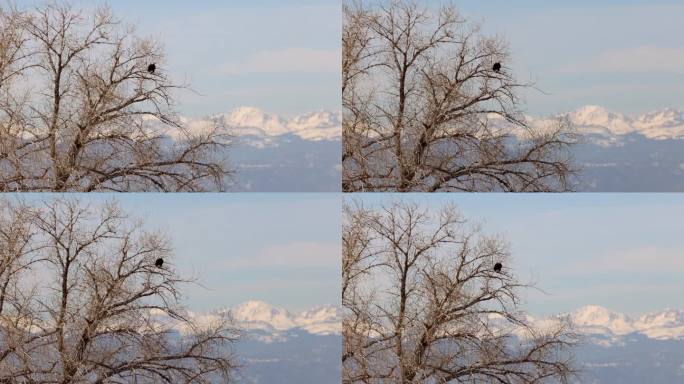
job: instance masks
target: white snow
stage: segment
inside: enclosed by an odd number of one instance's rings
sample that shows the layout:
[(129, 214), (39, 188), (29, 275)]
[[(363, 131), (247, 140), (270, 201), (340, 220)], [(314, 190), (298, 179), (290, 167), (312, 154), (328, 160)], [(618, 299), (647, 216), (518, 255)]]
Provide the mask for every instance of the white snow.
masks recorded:
[[(586, 335), (601, 335), (605, 339), (596, 339), (594, 343), (610, 345), (620, 344), (624, 342), (624, 337), (630, 334), (640, 334), (652, 339), (665, 340), (684, 340), (684, 311), (668, 309), (645, 314), (635, 319), (621, 313), (596, 305), (589, 305), (570, 313), (570, 317), (579, 332)], [(553, 317), (544, 319), (531, 317), (531, 321), (538, 326), (544, 327)]]
[(635, 130), (630, 119), (623, 115), (612, 112), (600, 106), (586, 106), (568, 114), (569, 119), (578, 127), (581, 127), (583, 131), (591, 133), (603, 134), (608, 133), (615, 135), (622, 135), (634, 132)]
[[(253, 300), (232, 307), (208, 313), (188, 312), (183, 315), (189, 318), (200, 328), (205, 328), (226, 319), (231, 319), (236, 328), (249, 331), (262, 331), (266, 334), (253, 335), (263, 342), (271, 342), (284, 341), (288, 337), (283, 333), (290, 330), (300, 329), (315, 335), (334, 335), (341, 334), (342, 326), (342, 312), (340, 308), (331, 305), (319, 307), (296, 313), (292, 313), (284, 309), (273, 306), (265, 302)], [(163, 311), (151, 309), (150, 313), (154, 326), (159, 329), (174, 329), (183, 334), (192, 333), (194, 329), (188, 329), (185, 324), (169, 317)]]
[(635, 332), (634, 321), (626, 315), (611, 311), (605, 308), (598, 306), (593, 305), (586, 306), (572, 313), (571, 316), (574, 323), (581, 328), (598, 330), (603, 331), (607, 331), (616, 335), (624, 335)]
[[(600, 106), (589, 105), (558, 116), (545, 117), (525, 116), (529, 125), (543, 130), (555, 126), (558, 117), (567, 118), (580, 134), (590, 135), (595, 143), (605, 146), (619, 146), (624, 144), (624, 136), (630, 134), (639, 134), (652, 140), (675, 139), (684, 138), (684, 111), (669, 108), (632, 117), (612, 111)], [(215, 121), (222, 123), (231, 134), (251, 138), (250, 145), (268, 145), (269, 141), (282, 135), (291, 134), (310, 141), (333, 140), (340, 140), (342, 131), (342, 117), (340, 112), (324, 111), (317, 111), (289, 118), (267, 113), (255, 107), (239, 107), (228, 112), (219, 114), (206, 118), (194, 119), (184, 118), (180, 120), (191, 130), (202, 131), (212, 127)], [(524, 138), (528, 132), (510, 124), (498, 115), (490, 115), (490, 127), (499, 130), (505, 130)]]
[(621, 136), (629, 134), (639, 134), (647, 138), (656, 140), (684, 138), (684, 112), (672, 109), (665, 109), (648, 113), (632, 118), (609, 110), (599, 106), (585, 106), (562, 116), (568, 118), (580, 133), (597, 135), (602, 137), (602, 145), (621, 145)]
[(257, 329), (267, 331), (284, 331), (299, 328), (304, 330), (312, 334), (322, 335), (337, 334), (341, 333), (341, 309), (333, 306), (324, 306), (293, 314), (284, 309), (275, 307), (267, 303), (260, 301), (249, 301), (229, 309), (221, 311), (229, 313), (236, 322), (239, 327), (246, 329)]
[[(337, 140), (341, 138), (342, 126), (340, 113), (326, 111), (320, 111), (294, 117), (290, 119), (269, 114), (257, 108), (251, 107), (241, 107), (228, 112), (211, 117), (222, 122), (235, 134), (242, 136), (248, 135), (264, 137), (274, 137), (289, 134), (293, 134), (305, 140), (315, 141), (326, 140)], [(206, 119), (194, 120), (194, 124), (204, 121), (209, 121)]]
[(267, 114), (258, 108), (250, 107), (239, 107), (228, 113), (222, 114), (216, 116), (224, 119), (229, 125), (240, 128), (257, 128), (269, 135), (280, 135), (288, 132), (287, 123), (284, 119), (277, 116)]
[[(593, 105), (583, 107), (565, 114), (548, 117), (525, 116), (525, 119), (530, 126), (542, 131), (554, 126), (559, 118), (567, 118), (579, 134), (591, 136), (592, 142), (604, 146), (619, 146), (624, 145), (625, 134), (638, 134), (652, 140), (677, 139), (684, 139), (684, 111), (672, 109), (665, 109), (644, 114), (633, 118), (622, 114), (611, 111), (603, 107)], [(490, 120), (499, 129), (505, 129), (523, 139), (528, 132), (512, 125), (500, 117), (492, 115)]]
[[(203, 118), (178, 117), (182, 127), (191, 133), (202, 133), (210, 131), (218, 125), (223, 132), (237, 137), (245, 144), (260, 148), (277, 145), (277, 138), (286, 135), (294, 135), (306, 141), (340, 140), (342, 133), (342, 122), (341, 113), (328, 111), (319, 111), (289, 118), (267, 113), (255, 107), (240, 107), (230, 111)], [(148, 123), (149, 129), (166, 135), (175, 140), (185, 136), (181, 130), (161, 124), (155, 117), (143, 117)]]
[(653, 339), (679, 339), (684, 338), (684, 312), (672, 309), (648, 314), (642, 316), (635, 322), (635, 326), (644, 334)]

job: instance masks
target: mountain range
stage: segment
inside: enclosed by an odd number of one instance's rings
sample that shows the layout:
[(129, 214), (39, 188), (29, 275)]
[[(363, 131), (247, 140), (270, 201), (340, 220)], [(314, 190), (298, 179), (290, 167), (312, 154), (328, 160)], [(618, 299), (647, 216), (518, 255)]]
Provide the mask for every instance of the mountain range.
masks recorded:
[[(190, 129), (203, 129), (208, 123), (219, 121), (237, 137), (229, 152), (230, 163), (239, 171), (230, 189), (237, 192), (257, 191), (269, 192), (339, 192), (341, 183), (341, 145), (342, 117), (340, 112), (319, 111), (289, 118), (267, 113), (254, 107), (242, 107), (204, 119), (182, 119)], [(682, 149), (684, 136), (684, 110), (665, 109), (631, 117), (599, 106), (586, 106), (564, 114), (547, 118), (527, 116), (530, 125), (548, 125), (559, 117), (567, 118), (581, 137), (580, 143), (573, 148), (574, 165), (580, 172), (575, 190), (581, 192), (684, 192), (684, 153)]]
[[(617, 139), (612, 145), (619, 145), (619, 139), (632, 134), (638, 134), (653, 140), (684, 139), (684, 111), (668, 108), (632, 117), (597, 106), (585, 106), (573, 111), (548, 118), (526, 116), (532, 125), (542, 124), (559, 117), (566, 117), (583, 136), (594, 136)], [(229, 112), (212, 116), (231, 128), (237, 136), (253, 136), (265, 139), (291, 134), (310, 141), (341, 140), (342, 117), (340, 112), (319, 111), (289, 118), (273, 115), (253, 107), (240, 107)], [(189, 121), (191, 125), (201, 123), (203, 119)]]
[(635, 133), (654, 140), (680, 139), (684, 137), (684, 112), (669, 108), (644, 114), (633, 118), (614, 112), (598, 106), (586, 106), (568, 114), (571, 121), (585, 134), (593, 134), (617, 137)]
[(341, 113), (321, 110), (292, 117), (285, 117), (268, 113), (258, 108), (252, 107), (239, 107), (225, 113), (221, 113), (205, 118), (194, 119), (188, 118), (182, 118), (182, 122), (191, 129), (200, 130), (210, 124), (218, 122), (244, 143), (255, 147), (274, 146), (278, 145), (277, 137), (292, 135), (306, 141), (333, 141), (341, 139), (342, 131), (342, 120)]
[(304, 383), (338, 384), (341, 376), (341, 363), (342, 343), (341, 332), (342, 312), (340, 308), (332, 305), (322, 306), (299, 312), (291, 312), (260, 301), (249, 301), (239, 305), (209, 313), (193, 313), (192, 316), (197, 323), (211, 322), (214, 317), (229, 314), (233, 319), (236, 327), (241, 330), (242, 337), (234, 349), (242, 364), (238, 377), (239, 382), (247, 384), (267, 383), (271, 384)]
[[(219, 126), (219, 133), (229, 134), (231, 138), (227, 152), (216, 154), (220, 158), (227, 159), (229, 168), (235, 171), (225, 187), (232, 192), (339, 192), (341, 183), (341, 112), (318, 111), (288, 118), (268, 113), (253, 107), (239, 107), (228, 112), (202, 118), (179, 117), (182, 127), (192, 132), (204, 132)], [(180, 137), (177, 128), (164, 125), (155, 117), (146, 117), (147, 122), (154, 131), (163, 134), (172, 141)]]
[[(212, 316), (230, 313), (239, 328), (243, 329), (243, 337), (234, 350), (244, 363), (238, 380), (243, 383), (338, 383), (341, 371), (340, 362), (342, 347), (341, 325), (342, 309), (335, 306), (323, 306), (300, 312), (291, 312), (260, 301), (250, 301), (239, 305), (206, 314), (192, 314), (197, 321), (210, 321)], [(648, 382), (652, 384), (683, 382), (684, 376), (684, 311), (669, 309), (632, 317), (600, 306), (590, 305), (560, 316), (569, 316), (582, 337), (581, 342), (574, 352), (576, 363), (581, 372), (576, 383), (608, 384), (634, 384)], [(530, 316), (529, 320), (540, 327), (550, 325), (559, 316), (543, 317)]]
[(319, 111), (306, 114), (287, 119), (279, 116), (268, 114), (257, 108), (249, 107), (241, 107), (224, 114), (220, 114), (214, 117), (231, 127), (238, 136), (255, 136), (265, 138), (292, 134), (309, 141), (336, 140), (341, 139), (341, 114), (327, 111)]
[[(595, 305), (588, 305), (570, 313), (545, 318), (541, 317), (529, 316), (529, 320), (542, 326), (558, 316), (569, 316), (578, 331), (585, 335), (601, 335), (613, 338), (617, 340), (633, 334), (639, 334), (647, 338), (657, 340), (684, 340), (684, 310), (668, 309), (648, 313), (634, 318), (619, 312), (613, 311), (604, 307)], [(213, 312), (217, 314), (229, 313), (238, 327), (250, 331), (258, 330), (275, 334), (290, 330), (298, 329), (313, 335), (341, 335), (343, 313), (341, 308), (333, 305), (322, 306), (299, 312), (292, 312), (271, 305), (262, 301), (249, 301), (233, 307)], [(215, 314), (193, 314), (196, 320), (213, 316)]]
[(624, 139), (630, 135), (635, 134), (653, 140), (684, 139), (684, 111), (668, 108), (633, 117), (618, 113), (599, 106), (586, 106), (570, 112), (548, 118), (542, 118), (527, 116), (528, 121), (533, 125), (545, 124), (559, 117), (567, 118), (582, 136), (588, 137), (590, 141), (598, 142), (606, 146), (616, 146), (624, 144)]
[[(185, 315), (199, 325), (209, 325), (227, 317), (231, 320), (235, 327), (248, 334), (252, 333), (259, 335), (258, 339), (267, 343), (283, 339), (282, 336), (289, 331), (298, 331), (316, 336), (341, 335), (342, 312), (340, 308), (330, 305), (317, 307), (307, 310), (295, 313), (271, 305), (265, 302), (253, 300), (228, 308), (222, 309), (207, 313), (203, 313), (188, 311)], [(192, 330), (184, 328), (184, 324), (166, 316), (163, 312), (152, 310), (152, 316), (157, 323), (167, 325), (181, 333), (193, 332)]]
[(231, 308), (219, 312), (229, 312), (236, 323), (240, 328), (248, 330), (258, 330), (275, 333), (289, 330), (298, 329), (314, 335), (337, 335), (341, 334), (342, 313), (340, 308), (330, 305), (313, 308), (302, 312), (292, 313), (284, 309), (275, 307), (262, 301), (249, 301)]
[[(581, 308), (568, 314), (582, 338), (574, 353), (580, 373), (577, 383), (606, 384), (641, 384), (647, 382), (653, 384), (664, 384), (684, 382), (684, 311), (671, 309), (649, 313), (634, 318), (599, 306), (592, 305)], [(553, 318), (530, 318), (541, 325), (547, 324)]]
[(580, 136), (580, 143), (574, 146), (572, 154), (574, 165), (579, 171), (579, 177), (574, 190), (581, 192), (684, 192), (684, 124), (684, 110), (664, 109), (632, 117), (597, 106), (585, 106), (574, 111), (549, 118), (527, 117), (528, 122), (533, 126), (547, 126), (560, 117), (568, 120)]
[(341, 116), (340, 112), (319, 111), (289, 118), (267, 113), (259, 109), (251, 107), (243, 107), (204, 119), (182, 119), (187, 127), (201, 130), (209, 124), (218, 122), (236, 137), (234, 144), (229, 150), (230, 162), (238, 172), (231, 189), (236, 192), (339, 192), (341, 183)]
[[(652, 384), (684, 382), (684, 311), (669, 309), (632, 317), (600, 306), (590, 305), (561, 316), (570, 316), (582, 340), (574, 352), (580, 375), (575, 383), (608, 384), (634, 384), (648, 382)], [(275, 383), (300, 382), (333, 383), (339, 381), (339, 361), (342, 339), (340, 332), (342, 313), (340, 308), (331, 305), (297, 313), (292, 313), (261, 302), (253, 301), (233, 307), (231, 313), (241, 326), (248, 328), (245, 339), (238, 347), (238, 352), (245, 357), (245, 383)], [(529, 317), (531, 321), (542, 327), (553, 322), (555, 317)]]
[[(254, 146), (277, 145), (268, 140), (286, 135), (293, 135), (307, 141), (340, 140), (342, 132), (342, 113), (322, 110), (288, 118), (268, 113), (254, 107), (239, 107), (225, 113), (220, 113), (205, 119), (182, 119), (189, 127), (198, 129), (210, 121), (219, 121), (239, 137), (261, 138), (263, 142), (249, 141)], [(570, 112), (546, 118), (527, 116), (527, 120), (533, 125), (543, 124), (560, 117), (566, 117), (582, 135), (617, 139), (612, 145), (619, 145), (619, 139), (630, 134), (638, 134), (650, 139), (657, 140), (680, 139), (684, 138), (684, 111), (668, 108), (632, 117), (597, 106), (585, 106)]]
[[(635, 318), (600, 306), (588, 305), (563, 316), (569, 316), (575, 326), (580, 333), (589, 336), (601, 336), (599, 344), (607, 346), (612, 345), (621, 345), (632, 336), (637, 334), (649, 339), (658, 340), (684, 340), (684, 311), (680, 310), (668, 309), (645, 314)], [(530, 316), (530, 321), (542, 325), (555, 318), (538, 318)]]

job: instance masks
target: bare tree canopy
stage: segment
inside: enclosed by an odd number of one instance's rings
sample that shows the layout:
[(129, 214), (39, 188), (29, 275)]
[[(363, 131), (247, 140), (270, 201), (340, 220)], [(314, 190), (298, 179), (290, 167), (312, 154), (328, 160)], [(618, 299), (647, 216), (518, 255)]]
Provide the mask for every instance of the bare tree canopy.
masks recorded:
[(484, 36), (477, 27), (465, 21), (451, 5), (433, 11), (406, 0), (375, 1), (347, 0), (344, 6), (343, 49), (343, 190), (348, 191), (562, 191), (570, 190), (574, 174), (569, 149), (577, 140), (568, 122), (560, 119), (553, 127), (534, 127), (527, 123), (520, 107), (519, 92), (532, 84), (518, 82), (506, 64), (511, 62), (509, 50), (503, 38)]
[[(343, 305), (346, 312), (343, 324), (344, 347), (343, 356), (343, 383), (567, 383), (574, 375), (571, 350), (578, 339), (568, 319), (560, 318), (556, 324), (540, 329), (530, 323), (519, 307), (520, 291), (531, 286), (519, 283), (510, 267), (510, 255), (506, 244), (502, 239), (485, 235), (475, 226), (469, 224), (452, 205), (432, 213), (406, 203), (399, 202), (382, 207), (365, 209), (360, 203), (348, 204), (344, 207), (343, 238)], [(496, 262), (504, 266), (499, 272), (495, 271)]]
[[(142, 223), (132, 220), (112, 202), (94, 209), (73, 200), (55, 200), (40, 206), (0, 200), (0, 383), (204, 383), (231, 382), (236, 360), (228, 351), (237, 337), (229, 318), (222, 318), (210, 324), (195, 324), (179, 302), (181, 285), (189, 282), (173, 270), (171, 245), (162, 233), (146, 231)], [(162, 267), (155, 267), (155, 260), (162, 257), (168, 262)]]
[(52, 3), (32, 10), (0, 9), (0, 191), (189, 191), (224, 190), (227, 177), (231, 174), (224, 154), (231, 139), (218, 123), (199, 132), (187, 129), (174, 111), (174, 92), (187, 86), (172, 82), (163, 69), (164, 55), (161, 43), (136, 36), (134, 29), (114, 17), (108, 8), (99, 8), (90, 14), (61, 3)]

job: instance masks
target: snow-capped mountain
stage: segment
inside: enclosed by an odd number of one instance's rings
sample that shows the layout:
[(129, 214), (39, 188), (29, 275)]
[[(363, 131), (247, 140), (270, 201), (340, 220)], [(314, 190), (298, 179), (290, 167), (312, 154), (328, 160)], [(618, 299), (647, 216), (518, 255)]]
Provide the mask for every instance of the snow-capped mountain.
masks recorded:
[(571, 318), (574, 324), (580, 328), (584, 333), (608, 333), (614, 335), (625, 335), (636, 331), (633, 320), (627, 316), (623, 314), (611, 311), (605, 308), (598, 306), (586, 306), (572, 313)]
[(267, 303), (260, 301), (250, 301), (219, 312), (228, 312), (240, 328), (249, 330), (278, 331), (285, 331), (295, 329), (300, 329), (312, 334), (320, 335), (341, 334), (341, 322), (342, 318), (341, 309), (333, 306), (324, 306), (293, 314), (284, 309), (275, 307)]
[(340, 359), (342, 351), (341, 323), (342, 317), (340, 308), (333, 306), (324, 306), (294, 313), (261, 301), (249, 301), (205, 316), (211, 317), (220, 314), (227, 314), (232, 317), (236, 325), (241, 331), (242, 336), (236, 347), (237, 354), (242, 359), (243, 375), (237, 382), (250, 384), (263, 383), (314, 383), (329, 384), (338, 383), (341, 374)]
[(586, 306), (569, 314), (579, 333), (584, 335), (583, 340), (573, 351), (580, 373), (577, 383), (611, 384), (615, 383), (628, 384), (639, 384), (643, 383), (664, 384), (684, 382), (684, 310), (667, 310), (652, 312), (635, 318), (598, 306)]
[(592, 133), (614, 135), (622, 135), (634, 132), (635, 130), (630, 120), (623, 115), (612, 112), (604, 108), (597, 106), (587, 106), (576, 110), (566, 115), (573, 124), (584, 133)]
[[(238, 173), (233, 190), (243, 192), (249, 191), (268, 192), (335, 192), (340, 190), (341, 182), (341, 113), (323, 111), (313, 112), (291, 118), (277, 116), (252, 107), (242, 107), (214, 117), (236, 137), (235, 144), (229, 151), (231, 162), (237, 167)], [(201, 119), (192, 122), (191, 126), (202, 126), (211, 120)]]
[(252, 329), (275, 330), (285, 330), (298, 327), (292, 315), (286, 310), (274, 307), (264, 302), (258, 301), (250, 301), (221, 312), (228, 312), (241, 328)]
[(527, 117), (528, 121), (533, 125), (542, 126), (559, 117), (567, 118), (579, 132), (595, 142), (600, 142), (606, 146), (613, 145), (621, 145), (626, 135), (635, 134), (654, 140), (680, 139), (684, 137), (684, 112), (672, 109), (665, 109), (644, 114), (633, 118), (607, 109), (600, 106), (586, 106), (565, 114), (549, 118)]
[[(542, 130), (557, 124), (558, 118), (566, 118), (580, 135), (580, 143), (572, 148), (574, 164), (580, 172), (577, 184), (574, 189), (583, 192), (684, 192), (684, 153), (682, 149), (684, 137), (684, 110), (666, 109), (632, 117), (597, 106), (586, 106), (558, 116), (543, 118), (526, 116), (529, 125)], [(496, 123), (523, 140), (526, 132), (500, 121)]]
[[(205, 326), (227, 318), (231, 320), (237, 328), (248, 332), (253, 331), (261, 331), (265, 333), (278, 334), (284, 331), (299, 330), (314, 335), (341, 335), (342, 312), (340, 308), (330, 305), (313, 308), (302, 312), (292, 313), (284, 309), (273, 306), (265, 302), (256, 300), (246, 302), (233, 307), (206, 313), (188, 311), (185, 315), (201, 326)], [(182, 333), (190, 332), (191, 330), (185, 329), (181, 323), (169, 317), (163, 312), (156, 310), (151, 310), (153, 320), (158, 324), (171, 327)]]
[[(235, 139), (225, 155), (238, 173), (229, 189), (238, 192), (336, 192), (340, 190), (341, 182), (341, 114), (337, 112), (319, 111), (288, 118), (268, 113), (254, 107), (240, 107), (228, 112), (204, 118), (181, 118), (182, 125), (192, 132), (204, 132), (218, 126)], [(176, 138), (177, 132), (167, 127), (161, 126), (157, 128), (172, 138)]]
[[(610, 310), (600, 306), (590, 305), (581, 308), (569, 314), (570, 318), (580, 333), (587, 335), (600, 335), (618, 342), (628, 336), (638, 334), (650, 339), (659, 340), (684, 340), (684, 311), (669, 309), (645, 314), (637, 318), (633, 318), (621, 313)], [(538, 324), (546, 323), (550, 319), (542, 319), (531, 317), (532, 321)]]
[[(684, 354), (684, 311), (667, 310), (650, 313), (636, 318), (598, 306), (585, 306), (562, 317), (570, 316), (578, 331), (587, 336), (573, 352), (580, 375), (574, 383), (612, 384), (669, 383), (682, 382)], [(292, 313), (259, 301), (251, 301), (234, 307), (228, 310), (240, 325), (254, 328), (245, 331), (246, 336), (237, 347), (238, 354), (243, 357), (245, 368), (244, 383), (278, 383), (301, 382), (332, 383), (339, 382), (342, 339), (340, 333), (320, 334), (304, 330), (309, 324), (341, 323), (341, 309), (333, 306), (327, 306), (297, 313)], [(553, 326), (558, 316), (544, 318), (529, 318), (540, 327)]]
[(304, 140), (312, 141), (331, 140), (340, 140), (342, 131), (341, 114), (336, 112), (324, 111), (313, 112), (291, 118), (287, 118), (267, 113), (257, 108), (251, 107), (240, 107), (228, 112), (202, 119), (184, 119), (185, 123), (192, 128), (200, 129), (210, 122), (219, 122), (234, 135), (244, 138), (251, 143), (259, 143), (258, 138), (268, 142), (273, 138), (286, 135), (294, 135)]

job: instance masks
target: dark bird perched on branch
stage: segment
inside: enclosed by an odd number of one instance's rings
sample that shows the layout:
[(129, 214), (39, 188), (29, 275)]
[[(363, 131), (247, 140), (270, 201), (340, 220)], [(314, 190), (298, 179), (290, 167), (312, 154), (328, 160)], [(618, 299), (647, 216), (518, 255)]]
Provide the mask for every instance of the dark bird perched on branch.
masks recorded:
[(154, 74), (156, 70), (156, 64), (153, 63), (148, 66), (148, 72), (152, 74)]
[(159, 268), (162, 268), (164, 261), (162, 258), (158, 258), (155, 262), (155, 266)]
[(494, 265), (494, 271), (498, 273), (501, 272), (502, 268), (502, 264), (498, 262)]
[(493, 71), (498, 73), (498, 71), (499, 73), (502, 67), (501, 63), (498, 62), (493, 65)]

